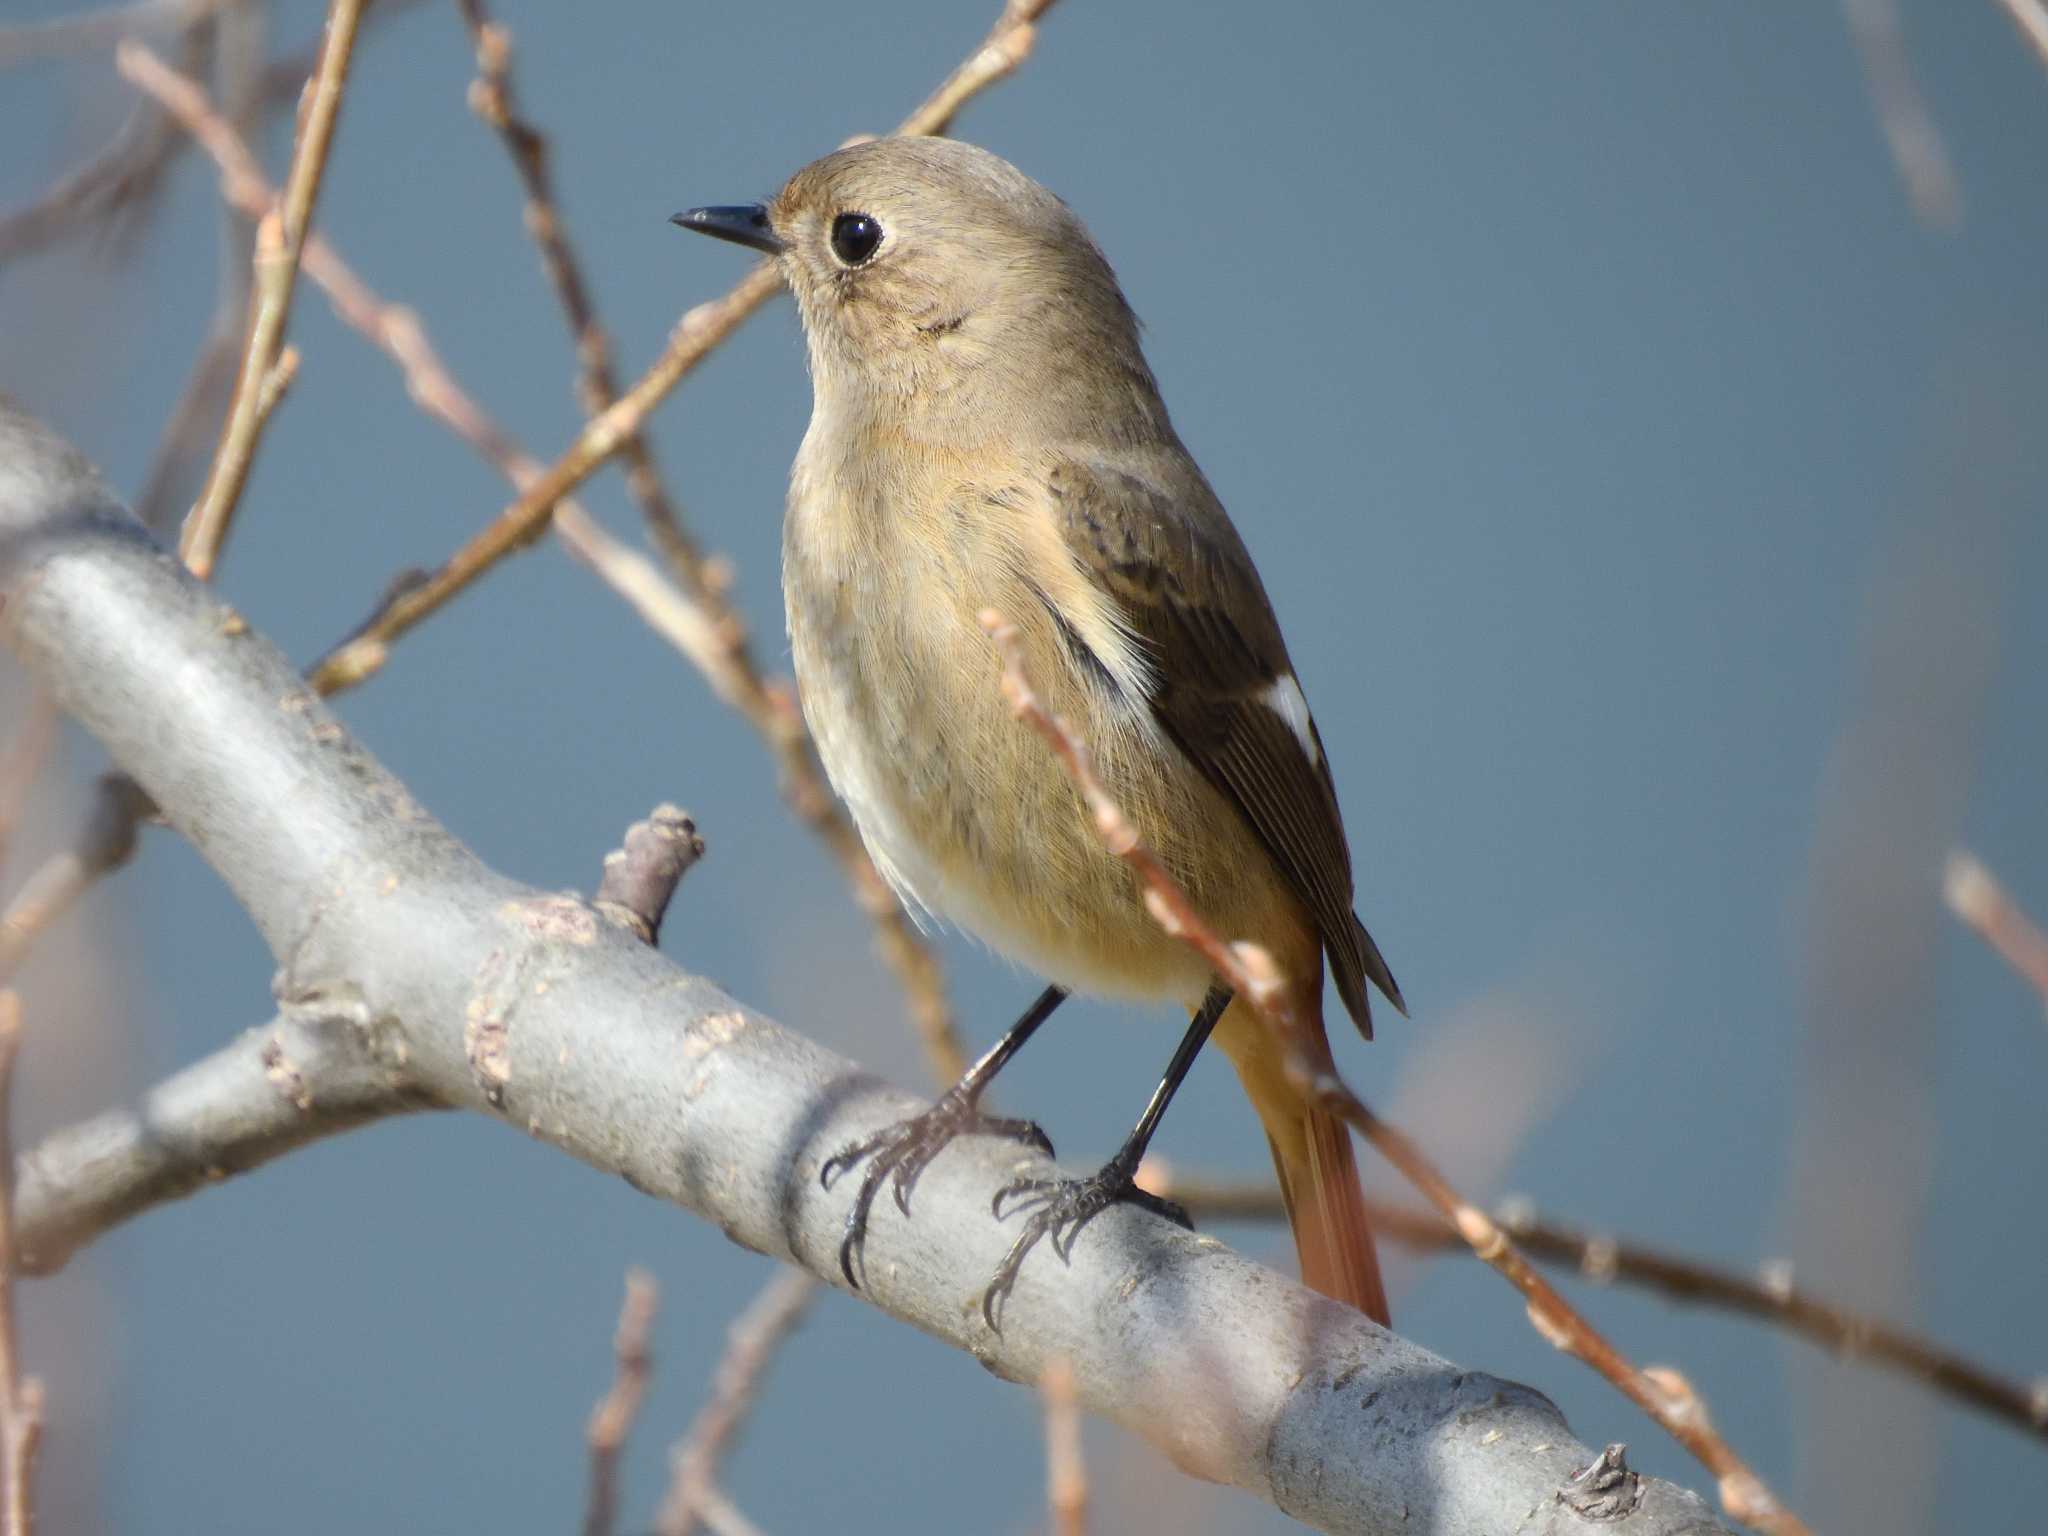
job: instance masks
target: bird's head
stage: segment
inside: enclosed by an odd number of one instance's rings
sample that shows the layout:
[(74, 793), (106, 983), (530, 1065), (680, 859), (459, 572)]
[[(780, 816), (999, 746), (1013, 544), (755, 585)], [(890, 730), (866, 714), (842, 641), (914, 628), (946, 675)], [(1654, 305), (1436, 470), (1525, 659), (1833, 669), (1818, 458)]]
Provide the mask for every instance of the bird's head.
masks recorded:
[(945, 139), (906, 137), (875, 140), (841, 149), (802, 168), (768, 204), (695, 208), (674, 217), (682, 226), (774, 254), (798, 304), (819, 391), (858, 392), (873, 404), (919, 397), (936, 405), (971, 394), (980, 410), (1005, 399), (1023, 409), (1074, 372), (1079, 353), (1143, 370), (1134, 320), (1107, 263), (1079, 220), (1061, 200), (999, 157), (973, 146)]

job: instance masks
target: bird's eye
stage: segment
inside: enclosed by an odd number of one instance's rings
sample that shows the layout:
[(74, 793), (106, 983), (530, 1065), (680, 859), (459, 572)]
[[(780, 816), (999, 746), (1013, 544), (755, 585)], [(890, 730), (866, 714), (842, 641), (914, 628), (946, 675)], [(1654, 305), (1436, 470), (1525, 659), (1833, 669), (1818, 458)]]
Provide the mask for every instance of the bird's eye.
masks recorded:
[(859, 267), (873, 256), (883, 237), (883, 230), (878, 221), (865, 213), (850, 212), (840, 214), (834, 219), (830, 234), (830, 247), (835, 257), (847, 267)]

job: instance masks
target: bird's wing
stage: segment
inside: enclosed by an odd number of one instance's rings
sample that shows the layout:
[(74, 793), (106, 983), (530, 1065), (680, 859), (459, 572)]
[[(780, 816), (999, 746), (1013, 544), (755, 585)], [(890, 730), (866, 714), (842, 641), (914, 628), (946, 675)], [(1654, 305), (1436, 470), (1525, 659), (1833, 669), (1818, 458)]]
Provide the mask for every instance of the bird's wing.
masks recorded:
[(1165, 478), (1075, 457), (1052, 465), (1045, 477), (1052, 513), (1072, 555), (1097, 587), (1113, 599), (1130, 631), (1147, 650), (1156, 681), (1148, 701), (1162, 726), (1211, 783), (1238, 807), (1314, 918), (1346, 1008), (1367, 1038), (1371, 1037), (1368, 978), (1405, 1014), (1405, 1004), (1381, 954), (1353, 912), (1351, 863), (1333, 780), (1273, 612), (1251, 558), (1219, 502), (1190, 462), (1176, 453)]

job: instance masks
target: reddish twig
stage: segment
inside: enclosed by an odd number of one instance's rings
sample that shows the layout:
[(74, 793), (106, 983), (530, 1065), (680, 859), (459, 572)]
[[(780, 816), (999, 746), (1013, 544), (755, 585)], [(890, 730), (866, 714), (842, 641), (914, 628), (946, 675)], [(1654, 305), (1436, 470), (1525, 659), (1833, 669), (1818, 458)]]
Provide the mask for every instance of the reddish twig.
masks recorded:
[[(1540, 1217), (1526, 1200), (1503, 1201), (1493, 1218), (1531, 1258), (1547, 1265), (1571, 1269), (1595, 1285), (1634, 1285), (1678, 1302), (1718, 1308), (1774, 1323), (1841, 1358), (1883, 1366), (2036, 1437), (2048, 1439), (2048, 1379), (2030, 1384), (1997, 1373), (1907, 1330), (1818, 1297), (1795, 1286), (1787, 1263), (1767, 1260), (1755, 1277), (1613, 1235), (1590, 1232)], [(1161, 1159), (1147, 1157), (1137, 1177), (1145, 1190), (1180, 1204), (1197, 1218), (1278, 1222), (1287, 1216), (1278, 1186), (1261, 1180), (1220, 1180), (1184, 1174)], [(1462, 1237), (1431, 1209), (1368, 1198), (1366, 1203), (1374, 1231), (1420, 1254), (1470, 1254)]]
[[(475, 48), (479, 75), (469, 90), (472, 109), (500, 135), (518, 175), (525, 198), (525, 222), (568, 321), (579, 362), (578, 395), (586, 416), (595, 416), (614, 405), (619, 393), (610, 341), (596, 313), (589, 286), (568, 234), (553, 187), (546, 136), (519, 111), (511, 68), (512, 44), (506, 29), (491, 22), (482, 0), (458, 0)], [(680, 584), (702, 607), (724, 606), (703, 573), (703, 558), (689, 536), (663, 482), (646, 438), (637, 428), (623, 435), (619, 447), (630, 491)]]
[(712, 1396), (671, 1455), (672, 1481), (656, 1521), (658, 1536), (687, 1536), (706, 1520), (706, 1503), (715, 1502), (717, 1470), (753, 1407), (769, 1363), (805, 1314), (816, 1291), (818, 1282), (798, 1270), (780, 1270), (729, 1328), (727, 1349), (715, 1370)]
[(1082, 1427), (1076, 1379), (1071, 1364), (1063, 1358), (1052, 1361), (1038, 1383), (1044, 1404), (1049, 1524), (1053, 1536), (1085, 1536), (1088, 1488), (1082, 1445)]
[(2024, 980), (2040, 994), (2044, 1005), (2048, 1005), (2048, 936), (2008, 894), (1987, 868), (1971, 854), (1959, 851), (1950, 856), (1945, 872), (1944, 896), (1953, 914), (1975, 931)]
[(1288, 1075), (1306, 1096), (1359, 1131), (1454, 1227), (1478, 1256), (1508, 1279), (1527, 1300), (1530, 1322), (1549, 1342), (1595, 1369), (1684, 1446), (1716, 1477), (1723, 1506), (1733, 1518), (1776, 1536), (1811, 1536), (1806, 1526), (1783, 1506), (1711, 1424), (1701, 1400), (1683, 1376), (1669, 1368), (1637, 1369), (1542, 1277), (1491, 1218), (1461, 1196), (1410, 1137), (1374, 1113), (1340, 1077), (1320, 1029), (1311, 1029), (1295, 1014), (1290, 990), (1266, 951), (1253, 944), (1225, 942), (1198, 912), (1095, 776), (1086, 747), (1038, 698), (1025, 672), (1021, 638), (1001, 614), (987, 609), (980, 617), (1003, 657), (1002, 690), (1014, 715), (1041, 735), (1074, 782), (1106, 847), (1135, 871), (1143, 887), (1146, 908), (1162, 929), (1200, 953), (1220, 980), (1251, 1004), (1280, 1046)]
[[(833, 798), (787, 689), (763, 679), (721, 623), (642, 557), (609, 535), (571, 500), (556, 505), (552, 529), (567, 547), (704, 673), (716, 694), (754, 724), (777, 757), (785, 800), (828, 848), (876, 930), (880, 949), (910, 998), (914, 1022), (941, 1081), (954, 1081), (965, 1068), (938, 964), (871, 863), (858, 835)], [(303, 270), (327, 295), (339, 318), (383, 350), (401, 370), (412, 399), (522, 489), (535, 485), (545, 469), (487, 415), (442, 362), (415, 313), (371, 291), (328, 242), (315, 234), (303, 250)], [(252, 155), (196, 84), (139, 47), (123, 53), (124, 74), (171, 112), (220, 167), (223, 195), (237, 206), (261, 212), (274, 197)], [(380, 621), (433, 578), (400, 584), (352, 636), (311, 667), (308, 680), (322, 693), (340, 692), (373, 676), (389, 654)], [(729, 614), (711, 564), (705, 565), (704, 586)]]
[(4, 866), (14, 831), (20, 825), (40, 774), (57, 740), (58, 714), (52, 697), (39, 687), (30, 692), (10, 743), (0, 755), (0, 866)]
[[(528, 459), (452, 384), (411, 313), (381, 305), (317, 238), (304, 251), (305, 271), (328, 290), (345, 319), (372, 336), (405, 367), (416, 399), (485, 452), (522, 490), (517, 500), (430, 575), (393, 596), (347, 641), (313, 666), (309, 679), (323, 694), (355, 685), (382, 668), (392, 642), (458, 594), (499, 560), (530, 543), (552, 517), (600, 574), (614, 580), (630, 565), (614, 543), (563, 499), (642, 425), (653, 406), (780, 286), (772, 264), (759, 267), (724, 296), (685, 313), (662, 357), (637, 384), (591, 421), (565, 455), (546, 469)], [(941, 1077), (950, 1080), (964, 1069), (935, 963), (873, 867), (849, 822), (837, 811), (804, 741), (800, 721), (786, 692), (771, 685), (753, 687), (735, 667), (714, 662), (707, 674), (728, 700), (750, 702), (750, 716), (777, 750), (792, 801), (849, 874), (860, 903), (877, 927), (884, 954), (909, 991), (915, 1019)], [(965, 101), (1015, 69), (1028, 54), (1048, 0), (1011, 0), (983, 43), (899, 129), (903, 133), (942, 132)], [(259, 170), (198, 88), (134, 46), (123, 50), (123, 72), (166, 104), (222, 166), (225, 195), (239, 202), (268, 195)], [(693, 633), (706, 639), (690, 653), (701, 665), (732, 648), (700, 614), (665, 596), (671, 634)], [(628, 571), (643, 613), (650, 589), (644, 572)]]
[(40, 1381), (22, 1376), (13, 1300), (14, 1246), (14, 1158), (11, 1134), (11, 1081), (21, 1035), (21, 1008), (15, 993), (0, 989), (0, 1485), (0, 1531), (6, 1536), (27, 1536), (34, 1530), (34, 1464), (43, 1424), (43, 1393)]
[[(381, 665), (391, 642), (452, 599), (504, 556), (532, 543), (560, 503), (642, 426), (655, 405), (782, 286), (773, 262), (763, 262), (720, 298), (694, 307), (683, 315), (660, 359), (609, 407), (591, 419), (568, 449), (487, 527), (475, 535), (426, 580), (380, 611), (362, 633), (322, 662), (314, 677), (366, 675)], [(1012, 71), (1028, 55), (1035, 36), (1035, 22), (1053, 0), (1010, 0), (984, 43), (896, 130), (904, 135), (942, 133), (966, 100)]]
[[(743, 619), (730, 601), (722, 563), (707, 561), (689, 533), (642, 432), (626, 433), (619, 444), (629, 490), (686, 603), (674, 603), (634, 567), (637, 560), (586, 519), (574, 518), (563, 534), (568, 545), (694, 661), (723, 700), (745, 717), (776, 757), (787, 803), (827, 846), (876, 929), (879, 948), (904, 989), (913, 1021), (935, 1077), (945, 1086), (960, 1078), (967, 1062), (935, 958), (873, 866), (859, 838), (833, 799), (787, 689), (766, 679), (755, 660)], [(586, 414), (595, 417), (613, 406), (619, 394), (611, 350), (552, 186), (546, 138), (518, 109), (508, 34), (490, 21), (482, 0), (459, 0), (476, 48), (479, 76), (472, 86), (471, 105), (504, 141), (526, 197), (525, 219), (571, 329), (580, 365), (578, 394)]]
[[(319, 68), (312, 79), (291, 164), (277, 205), (262, 216), (257, 228), (251, 315), (243, 358), (218, 450), (199, 499), (187, 521), (180, 541), (180, 556), (202, 581), (212, 574), (253, 461), (265, 420), (264, 399), (276, 397), (268, 385), (283, 353), (283, 337), (314, 206), (326, 166), (364, 0), (331, 0)], [(125, 73), (128, 56), (140, 46), (126, 41), (117, 52)]]
[(37, 937), (68, 910), (101, 876), (125, 863), (133, 854), (138, 826), (152, 808), (143, 792), (126, 775), (114, 774), (102, 780), (76, 844), (46, 861), (17, 891), (0, 918), (0, 986), (12, 979)]
[(650, 1338), (659, 1296), (653, 1277), (643, 1269), (630, 1268), (625, 1275), (625, 1292), (614, 1340), (615, 1376), (610, 1388), (594, 1408), (586, 1429), (590, 1467), (583, 1536), (612, 1536), (618, 1514), (618, 1459), (644, 1400), (651, 1372)]

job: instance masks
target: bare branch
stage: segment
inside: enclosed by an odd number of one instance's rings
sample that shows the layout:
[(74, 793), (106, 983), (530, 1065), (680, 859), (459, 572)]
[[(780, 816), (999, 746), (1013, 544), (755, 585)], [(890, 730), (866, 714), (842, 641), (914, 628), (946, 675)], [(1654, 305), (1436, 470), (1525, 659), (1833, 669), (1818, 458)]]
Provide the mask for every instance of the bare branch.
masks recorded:
[[(882, 954), (910, 998), (913, 1024), (940, 1081), (951, 1082), (964, 1070), (964, 1058), (935, 959), (873, 866), (857, 834), (830, 794), (788, 689), (764, 680), (745, 645), (745, 633), (709, 563), (699, 562), (673, 511), (649, 518), (672, 561), (694, 575), (695, 597), (663, 580), (646, 561), (614, 540), (572, 501), (554, 507), (553, 525), (567, 546), (700, 668), (721, 698), (752, 722), (777, 757), (787, 801), (832, 853), (875, 929)], [(340, 316), (399, 363), (415, 401), (497, 467), (516, 487), (529, 491), (546, 473), (464, 391), (437, 355), (416, 315), (373, 294), (327, 243), (315, 235), (304, 250), (305, 273), (326, 291)], [(435, 572), (396, 586), (368, 619), (311, 670), (313, 682), (324, 694), (352, 687), (382, 669), (391, 641), (502, 557), (538, 535), (540, 523), (510, 529), (503, 516)], [(273, 196), (252, 156), (195, 85), (136, 48), (126, 56), (130, 78), (164, 104), (221, 166), (224, 196), (258, 214)], [(736, 326), (753, 305), (730, 320)]]
[(127, 775), (113, 774), (101, 779), (75, 845), (49, 858), (20, 888), (0, 915), (0, 986), (12, 980), (39, 935), (61, 918), (100, 877), (126, 863), (133, 855), (139, 821), (151, 812), (149, 803)]
[[(144, 102), (130, 115), (105, 148), (22, 207), (0, 215), (0, 263), (112, 223), (124, 239), (154, 205), (169, 170), (190, 142), (155, 104)], [(225, 11), (218, 19), (201, 13), (178, 30), (180, 67), (193, 76), (202, 72), (209, 46), (227, 74), (236, 75), (247, 60), (238, 44), (241, 33), (262, 34), (260, 19), (266, 0), (208, 0), (193, 11)], [(299, 100), (303, 85), (318, 66), (317, 54), (308, 52), (258, 64), (248, 92), (251, 115), (246, 123), (235, 104), (240, 92), (222, 91), (231, 116), (247, 132), (259, 113), (266, 116)], [(186, 446), (167, 431), (147, 484), (155, 494), (137, 496), (138, 513), (156, 509), (183, 467), (166, 456)], [(195, 366), (175, 413), (210, 419), (210, 402), (193, 396), (196, 389), (212, 384), (212, 375)], [(217, 365), (229, 370), (222, 391), (232, 380), (248, 305), (238, 299), (229, 315), (233, 352)], [(419, 0), (366, 0), (363, 28), (411, 8)], [(137, 36), (149, 28), (113, 28), (104, 31), (94, 45)], [(246, 242), (238, 239), (234, 262), (245, 276), (249, 266)]]
[[(775, 755), (788, 804), (827, 846), (874, 925), (881, 950), (907, 995), (914, 1025), (938, 1083), (948, 1086), (962, 1075), (967, 1063), (936, 960), (878, 874), (857, 834), (837, 807), (787, 688), (767, 681), (755, 661), (743, 619), (730, 601), (721, 563), (706, 560), (687, 530), (644, 436), (636, 429), (621, 440), (627, 486), (684, 599), (635, 568), (639, 561), (586, 516), (556, 514), (565, 542), (696, 664), (722, 700), (742, 714)], [(472, 89), (471, 104), (504, 140), (526, 195), (526, 220), (571, 330), (581, 366), (579, 392), (586, 414), (594, 416), (613, 406), (619, 393), (610, 347), (552, 187), (546, 138), (519, 110), (511, 70), (509, 34), (489, 21), (482, 0), (459, 0), (476, 48), (480, 74)], [(1029, 46), (1018, 44), (1011, 68)]]
[(57, 710), (46, 692), (33, 689), (23, 708), (23, 717), (14, 729), (12, 739), (0, 757), (0, 868), (4, 866), (14, 832), (26, 810), (37, 781), (57, 739)]
[(21, 1007), (16, 993), (0, 989), (0, 1531), (6, 1536), (30, 1536), (34, 1528), (34, 1464), (42, 1430), (43, 1402), (41, 1383), (22, 1374), (13, 1298), (14, 1244), (14, 1159), (11, 1126), (12, 1077), (21, 1039)]
[(1055, 0), (1006, 0), (1003, 12), (982, 45), (895, 130), (899, 135), (943, 135), (950, 130), (954, 117), (975, 96), (1019, 67), (1028, 58), (1036, 39), (1036, 23), (1052, 6)]
[[(526, 888), (484, 867), (350, 737), (281, 656), (149, 541), (80, 458), (18, 412), (0, 406), (0, 638), (136, 779), (235, 892), (278, 958), (279, 1023), (179, 1074), (129, 1112), (56, 1137), (20, 1161), (20, 1247), (41, 1261), (150, 1205), (355, 1121), (437, 1104), (489, 1115), (714, 1222), (735, 1241), (838, 1284), (837, 1252), (851, 1192), (822, 1189), (817, 1172), (834, 1150), (918, 1109), (919, 1102), (681, 970), (574, 899)], [(1536, 1392), (1462, 1369), (1271, 1272), (1143, 1210), (1119, 1206), (1100, 1217), (1067, 1265), (1027, 1266), (994, 1335), (974, 1304), (1009, 1239), (987, 1205), (1016, 1172), (1015, 1149), (963, 1140), (925, 1174), (914, 1223), (885, 1210), (870, 1231), (863, 1300), (964, 1351), (1001, 1377), (1033, 1382), (1056, 1357), (1072, 1362), (1081, 1403), (1146, 1436), (1195, 1474), (1241, 1487), (1326, 1532), (1413, 1536), (1514, 1528), (1530, 1536), (1580, 1536), (1580, 1517), (1558, 1497), (1594, 1457)], [(1615, 1536), (1692, 1536), (1719, 1529), (1697, 1497), (1648, 1477)]]
[[(220, 430), (237, 375), (249, 313), (253, 228), (238, 210), (225, 202), (217, 213), (218, 247), (215, 307), (206, 336), (160, 434), (156, 451), (135, 499), (136, 514), (153, 530), (170, 527), (174, 516), (189, 508), (190, 480)], [(246, 135), (257, 129), (267, 104), (263, 94), (264, 56), (268, 30), (264, 0), (239, 0), (224, 9), (212, 34), (212, 70), (215, 93), (229, 119)], [(172, 132), (180, 151), (186, 140), (171, 129), (169, 117), (152, 101), (141, 106)]]
[[(267, 384), (279, 360), (301, 257), (325, 167), (365, 0), (331, 0), (319, 68), (312, 80), (290, 169), (277, 208), (264, 215), (257, 227), (252, 312), (243, 359), (219, 447), (203, 491), (186, 524), (179, 554), (202, 580), (210, 578), (251, 467), (266, 417), (263, 405)], [(124, 42), (116, 56), (123, 73), (129, 72), (136, 45)]]
[[(910, 996), (914, 1024), (941, 1078), (949, 1081), (965, 1069), (937, 964), (868, 858), (860, 839), (830, 793), (788, 692), (762, 680), (725, 628), (637, 554), (611, 537), (571, 500), (557, 506), (552, 526), (564, 543), (654, 628), (699, 666), (722, 699), (741, 711), (766, 737), (782, 769), (784, 796), (839, 863), (876, 930), (882, 953)], [(428, 414), (453, 431), (517, 486), (531, 486), (543, 471), (460, 386), (439, 357), (415, 314), (374, 294), (326, 241), (314, 234), (303, 251), (303, 270), (327, 294), (339, 317), (389, 355), (404, 373), (411, 396)], [(221, 168), (223, 195), (254, 216), (271, 206), (275, 196), (250, 152), (197, 86), (138, 47), (125, 55), (131, 80), (163, 104), (210, 154)], [(396, 582), (375, 614), (313, 672), (315, 687), (327, 693), (352, 687), (381, 669), (386, 650), (370, 636), (380, 616), (432, 579), (428, 574)], [(718, 590), (706, 570), (706, 591)], [(352, 665), (330, 664), (345, 655)]]
[(404, 1069), (405, 1041), (347, 1004), (295, 1005), (149, 1090), (133, 1110), (111, 1111), (57, 1132), (20, 1157), (15, 1267), (30, 1274), (54, 1273), (79, 1247), (146, 1210), (194, 1194), (301, 1147), (376, 1120), (446, 1105), (441, 1097), (415, 1083)]
[(727, 1347), (714, 1373), (712, 1396), (671, 1454), (672, 1482), (656, 1520), (657, 1536), (689, 1536), (705, 1518), (706, 1506), (716, 1491), (718, 1468), (752, 1411), (767, 1370), (777, 1352), (804, 1317), (816, 1294), (817, 1282), (802, 1272), (784, 1271), (774, 1275), (729, 1328)]
[[(1771, 1259), (1753, 1276), (1617, 1236), (1587, 1231), (1540, 1216), (1529, 1201), (1503, 1201), (1492, 1217), (1536, 1262), (1568, 1268), (1595, 1285), (1632, 1284), (1675, 1301), (1735, 1312), (1779, 1325), (1836, 1356), (1894, 1370), (1933, 1390), (2037, 1437), (2048, 1438), (2048, 1379), (2030, 1384), (2001, 1374), (1903, 1328), (1804, 1291), (1794, 1284), (1789, 1264)], [(1161, 1159), (1147, 1158), (1137, 1174), (1142, 1188), (1185, 1207), (1197, 1219), (1283, 1222), (1287, 1214), (1278, 1187), (1268, 1181), (1227, 1181), (1184, 1175)], [(1431, 1209), (1368, 1198), (1366, 1203), (1374, 1232), (1414, 1251), (1431, 1254), (1471, 1254), (1463, 1238)]]
[(1095, 776), (1086, 745), (1045, 708), (1025, 672), (1022, 642), (1014, 626), (992, 608), (979, 616), (1002, 658), (1001, 687), (1014, 715), (1042, 737), (1074, 783), (1106, 848), (1131, 866), (1143, 885), (1146, 908), (1165, 931), (1202, 955), (1220, 981), (1251, 1003), (1283, 1051), (1288, 1075), (1304, 1093), (1359, 1131), (1457, 1230), (1478, 1256), (1502, 1274), (1527, 1298), (1531, 1323), (1553, 1345), (1590, 1365), (1697, 1457), (1717, 1478), (1723, 1504), (1735, 1518), (1777, 1536), (1811, 1536), (1806, 1527), (1786, 1510), (1710, 1424), (1703, 1407), (1684, 1378), (1666, 1368), (1657, 1378), (1635, 1367), (1537, 1272), (1486, 1214), (1463, 1198), (1406, 1133), (1379, 1118), (1339, 1077), (1320, 1028), (1310, 1030), (1295, 1017), (1287, 987), (1266, 952), (1255, 945), (1226, 943), (1209, 925)]
[(614, 1341), (616, 1373), (610, 1389), (592, 1412), (586, 1434), (589, 1451), (590, 1479), (582, 1536), (613, 1536), (618, 1506), (618, 1460), (644, 1399), (651, 1371), (650, 1337), (658, 1299), (655, 1281), (647, 1271), (634, 1267), (626, 1272), (625, 1293)]
[(222, 303), (160, 434), (156, 451), (136, 497), (135, 509), (142, 522), (154, 531), (172, 526), (180, 511), (177, 501), (189, 488), (193, 466), (208, 442), (216, 436), (239, 369), (247, 304)]
[[(546, 469), (493, 523), (473, 537), (432, 576), (380, 612), (362, 634), (325, 659), (314, 672), (315, 682), (367, 675), (381, 665), (391, 642), (459, 593), (500, 559), (532, 543), (558, 504), (638, 431), (656, 405), (691, 371), (782, 286), (773, 262), (763, 262), (720, 298), (693, 307), (679, 321), (661, 358), (610, 407), (593, 418), (565, 453)], [(942, 132), (966, 100), (1008, 74), (1027, 53), (1035, 34), (1034, 20), (1050, 7), (1051, 0), (1010, 0), (987, 39), (937, 92), (897, 128), (902, 135)]]
[(1975, 931), (2023, 979), (2033, 986), (2048, 1006), (2048, 938), (1981, 862), (1965, 851), (1952, 853), (1945, 872), (1944, 896), (1953, 914)]

